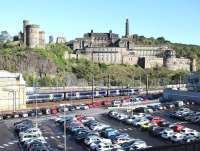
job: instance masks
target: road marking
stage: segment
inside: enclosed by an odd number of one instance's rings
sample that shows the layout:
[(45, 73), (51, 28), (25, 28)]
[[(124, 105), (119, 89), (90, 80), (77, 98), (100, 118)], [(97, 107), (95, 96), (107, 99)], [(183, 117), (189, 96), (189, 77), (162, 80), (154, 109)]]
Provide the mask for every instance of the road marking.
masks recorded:
[(10, 145), (4, 144), (3, 145), (7, 147)]
[(124, 129), (124, 131), (127, 131), (127, 129)]
[(13, 143), (17, 143), (19, 141), (16, 140), (14, 141), (13, 142)]
[(9, 142), (8, 144), (13, 145), (14, 143), (13, 142)]
[(132, 128), (128, 128), (128, 130), (132, 130)]
[(53, 139), (55, 139), (55, 137), (53, 136), (50, 137)]
[(117, 129), (120, 131), (122, 131), (122, 129)]
[(57, 138), (60, 138), (60, 136), (57, 136)]
[(0, 146), (0, 148), (5, 148), (2, 146)]

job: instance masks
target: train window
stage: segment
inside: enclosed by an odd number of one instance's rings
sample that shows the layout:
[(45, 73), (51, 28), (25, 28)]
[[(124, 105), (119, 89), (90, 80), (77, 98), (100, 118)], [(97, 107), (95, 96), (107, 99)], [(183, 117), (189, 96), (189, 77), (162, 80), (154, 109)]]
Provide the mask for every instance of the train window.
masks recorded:
[(62, 97), (62, 94), (57, 94), (55, 95), (53, 96), (55, 97)]
[(99, 94), (105, 94), (107, 92), (103, 91), (99, 91)]
[[(92, 92), (80, 92), (80, 95), (92, 95)], [(94, 93), (95, 95), (95, 92)]]
[(69, 93), (68, 95), (69, 97), (72, 96), (76, 96), (76, 93)]

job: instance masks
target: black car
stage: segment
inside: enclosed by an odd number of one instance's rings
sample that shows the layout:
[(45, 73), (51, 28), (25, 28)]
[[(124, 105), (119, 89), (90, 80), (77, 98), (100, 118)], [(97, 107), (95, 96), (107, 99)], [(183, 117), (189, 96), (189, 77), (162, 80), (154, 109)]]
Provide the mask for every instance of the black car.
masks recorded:
[(33, 126), (32, 124), (25, 124), (27, 125), (23, 124), (18, 124), (20, 125), (16, 125), (15, 130), (15, 131), (17, 135), (21, 132), (23, 132), (30, 128), (34, 127)]
[(71, 105), (73, 106), (68, 106), (68, 110), (71, 111), (75, 111), (76, 110), (76, 106), (75, 106)]
[(168, 127), (171, 123), (167, 121), (163, 121), (159, 123), (159, 126), (162, 127)]
[(29, 123), (27, 124), (31, 123), (32, 125), (32, 121), (28, 119), (24, 119), (26, 120), (22, 120), (18, 122), (16, 122), (15, 121), (14, 126), (20, 124), (25, 124)]
[(33, 111), (29, 111), (28, 114), (29, 117), (33, 117), (37, 114)]
[(38, 140), (36, 140), (32, 142), (27, 148), (27, 150), (30, 150), (34, 148), (43, 147), (47, 145), (45, 144), (44, 144), (40, 141)]
[(98, 123), (98, 122), (94, 120), (91, 120), (84, 123), (85, 126), (90, 127), (90, 125), (97, 123)]
[(83, 141), (88, 135), (90, 132), (89, 130), (83, 130), (85, 131), (81, 131), (81, 134), (79, 131), (79, 133), (75, 135), (75, 140), (79, 142)]
[(155, 127), (151, 129), (150, 128), (149, 132), (151, 135), (156, 136), (160, 136), (160, 132), (164, 130), (166, 128), (162, 127)]

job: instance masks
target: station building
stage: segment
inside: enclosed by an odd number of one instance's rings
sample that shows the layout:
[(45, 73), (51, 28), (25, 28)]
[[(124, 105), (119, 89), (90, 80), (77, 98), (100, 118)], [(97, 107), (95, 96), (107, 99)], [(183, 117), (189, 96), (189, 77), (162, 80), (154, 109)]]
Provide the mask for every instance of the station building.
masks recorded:
[(23, 78), (21, 73), (11, 73), (7, 71), (1, 70), (0, 71), (0, 112), (7, 111), (15, 111), (26, 108), (26, 83), (24, 79)]

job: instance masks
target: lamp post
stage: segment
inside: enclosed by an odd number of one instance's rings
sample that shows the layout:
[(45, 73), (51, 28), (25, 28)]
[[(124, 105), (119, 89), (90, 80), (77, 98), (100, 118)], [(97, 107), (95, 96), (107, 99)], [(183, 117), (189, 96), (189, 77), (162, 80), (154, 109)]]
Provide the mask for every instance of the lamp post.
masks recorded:
[[(94, 101), (94, 68), (92, 71), (92, 104)], [(92, 64), (94, 67), (94, 61), (93, 50), (92, 53)]]
[(65, 119), (66, 115), (65, 106), (64, 107), (64, 151), (67, 151), (66, 140), (66, 117)]
[(37, 98), (38, 94), (37, 90), (37, 86), (38, 85), (34, 84), (34, 88), (35, 100), (35, 106), (36, 112), (35, 110), (36, 116), (36, 120), (35, 118), (36, 122), (36, 128), (38, 128), (38, 105)]

